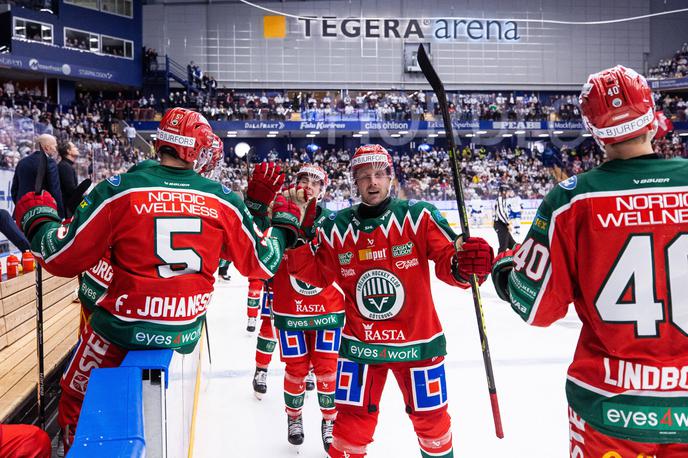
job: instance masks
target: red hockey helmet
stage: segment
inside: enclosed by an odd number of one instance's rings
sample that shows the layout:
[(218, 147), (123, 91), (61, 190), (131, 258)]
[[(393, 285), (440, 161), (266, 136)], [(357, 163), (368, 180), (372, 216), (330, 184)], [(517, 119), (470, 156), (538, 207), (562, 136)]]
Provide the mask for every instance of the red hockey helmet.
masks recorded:
[(321, 190), (318, 196), (316, 196), (317, 200), (321, 200), (325, 193), (327, 187), (329, 183), (329, 179), (327, 174), (323, 168), (317, 165), (313, 164), (305, 164), (300, 167), (295, 177), (297, 182), (304, 176), (308, 176), (309, 178), (321, 181)]
[(167, 111), (160, 122), (155, 143), (156, 150), (166, 146), (174, 149), (180, 159), (186, 162), (194, 162), (198, 157), (204, 148), (211, 148), (213, 135), (212, 130), (206, 119), (200, 114), (196, 112), (182, 108), (177, 107)]
[(199, 174), (207, 178), (215, 180), (218, 178), (222, 157), (223, 159), (224, 153), (223, 142), (217, 135), (213, 134), (211, 147), (202, 150), (196, 162), (196, 168)]
[(372, 165), (374, 169), (388, 169), (391, 177), (394, 173), (392, 158), (388, 151), (383, 146), (376, 144), (370, 144), (368, 145), (363, 145), (356, 150), (351, 160), (351, 169), (353, 182), (356, 180), (356, 171), (361, 168), (367, 166)]
[(641, 135), (647, 132), (652, 132), (655, 128), (654, 103), (650, 87), (644, 77), (633, 70), (620, 65), (591, 75), (583, 86), (579, 99), (583, 120), (586, 127), (591, 133), (601, 147), (621, 142)]

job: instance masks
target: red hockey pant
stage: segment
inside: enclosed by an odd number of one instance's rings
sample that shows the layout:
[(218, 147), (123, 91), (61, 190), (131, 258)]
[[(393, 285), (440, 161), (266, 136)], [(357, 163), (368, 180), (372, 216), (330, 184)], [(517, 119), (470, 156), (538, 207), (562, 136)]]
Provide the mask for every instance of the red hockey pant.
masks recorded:
[(115, 345), (96, 333), (87, 323), (82, 331), (73, 356), (60, 382), (62, 391), (58, 406), (58, 423), (63, 431), (63, 436), (66, 450), (71, 446), (78, 421), (82, 404), (92, 370), (98, 368), (105, 368), (118, 367), (126, 355), (127, 350)]
[(611, 437), (598, 432), (582, 419), (569, 406), (570, 452), (570, 458), (671, 458), (688, 457), (688, 444), (663, 444), (643, 443)]
[(447, 396), (443, 357), (437, 357), (428, 360), (405, 363), (361, 364), (341, 358), (338, 360), (336, 393), (335, 397), (338, 414), (333, 433), (334, 439), (328, 455), (332, 458), (360, 458), (365, 456), (367, 445), (372, 442), (379, 411), (379, 403), (388, 373), (392, 372), (403, 395), (406, 411), (410, 418), (418, 438), (422, 457), (453, 457), (452, 445), (451, 422), (447, 409)]
[(335, 419), (336, 413), (334, 398), (337, 364), (337, 358), (341, 333), (340, 328), (331, 330), (305, 330), (289, 331), (279, 330), (280, 352), (281, 359), (285, 364), (284, 390), (285, 408), (288, 415), (295, 417), (301, 414), (305, 396), (305, 379), (312, 366), (316, 379), (316, 384), (319, 404), (324, 419), (331, 420)]
[(37, 427), (32, 425), (16, 424), (0, 424), (0, 457), (5, 458), (51, 458), (51, 442), (49, 437), (44, 431)]

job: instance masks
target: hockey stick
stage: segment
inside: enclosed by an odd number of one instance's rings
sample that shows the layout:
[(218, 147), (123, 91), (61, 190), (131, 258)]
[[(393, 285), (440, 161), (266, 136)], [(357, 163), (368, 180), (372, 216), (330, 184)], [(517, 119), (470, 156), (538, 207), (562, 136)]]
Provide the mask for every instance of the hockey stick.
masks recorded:
[[(453, 186), (455, 190), (457, 205), (460, 215), (462, 233), (465, 238), (470, 237), (470, 233), (462, 184), (460, 178), (460, 166), (456, 155), (457, 151), (445, 91), (443, 84), (431, 63), (423, 45), (419, 44), (417, 59), (422, 72), (432, 87), (437, 97), (444, 123), (446, 136), (449, 144), (449, 156), (452, 169)], [(499, 439), (504, 437), (493, 371), (492, 366), (480, 293), (476, 275), (472, 275), (470, 280), (482, 351), (496, 434)]]
[(206, 315), (204, 322), (206, 338), (208, 353), (209, 364), (212, 365), (212, 361), (211, 350), (209, 333), (208, 320)]
[[(38, 370), (37, 393), (38, 421), (41, 429), (45, 429), (45, 389), (44, 356), (43, 314), (42, 269), (40, 263), (36, 261), (35, 278), (36, 300), (36, 330), (37, 348)], [(34, 190), (37, 195), (43, 192), (43, 183), (46, 172), (48, 159), (47, 154), (41, 151), (42, 156), (37, 168)]]

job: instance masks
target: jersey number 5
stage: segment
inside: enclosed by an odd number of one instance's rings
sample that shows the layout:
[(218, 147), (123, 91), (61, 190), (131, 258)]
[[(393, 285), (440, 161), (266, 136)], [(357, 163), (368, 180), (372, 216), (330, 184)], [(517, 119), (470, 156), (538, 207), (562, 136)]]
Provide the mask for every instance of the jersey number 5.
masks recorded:
[[(631, 323), (635, 325), (635, 332), (638, 337), (657, 337), (659, 333), (658, 324), (664, 320), (664, 309), (662, 301), (657, 299), (652, 236), (648, 234), (630, 236), (600, 290), (595, 301), (595, 305), (601, 319), (606, 322), (619, 323)], [(688, 234), (681, 234), (669, 243), (664, 249), (669, 305), (669, 321), (684, 333), (688, 334), (688, 274)]]
[(155, 218), (155, 255), (165, 263), (157, 266), (158, 275), (163, 278), (169, 278), (181, 275), (201, 272), (202, 260), (198, 253), (192, 248), (172, 248), (173, 234), (200, 234), (202, 230), (202, 222), (200, 218)]

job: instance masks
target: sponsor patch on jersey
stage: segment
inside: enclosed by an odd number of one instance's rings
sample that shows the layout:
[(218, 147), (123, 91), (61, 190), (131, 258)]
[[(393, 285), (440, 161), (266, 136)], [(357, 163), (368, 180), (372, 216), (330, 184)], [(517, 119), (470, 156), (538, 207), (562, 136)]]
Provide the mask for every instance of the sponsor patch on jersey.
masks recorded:
[(559, 185), (562, 188), (569, 191), (575, 189), (577, 185), (577, 176), (575, 175), (573, 176), (560, 182)]
[(413, 384), (413, 390), (414, 406), (416, 411), (427, 411), (437, 409), (447, 404), (447, 393), (444, 363), (440, 362), (439, 364), (430, 367), (416, 368), (411, 368), (411, 376)]
[(316, 331), (316, 339), (315, 350), (317, 351), (331, 353), (338, 353), (341, 341), (341, 328), (337, 328), (333, 329), (324, 329)]
[(340, 273), (342, 277), (346, 278), (355, 276), (356, 274), (355, 270), (351, 268), (341, 268), (341, 272)]
[(413, 242), (409, 241), (408, 243), (401, 245), (394, 245), (392, 248), (392, 254), (393, 258), (401, 257), (411, 255), (413, 250), (414, 246)]
[(436, 209), (433, 209), (431, 213), (434, 219), (439, 223), (446, 223), (447, 221), (445, 217), (440, 210)]
[(279, 338), (282, 357), (286, 358), (304, 356), (307, 352), (307, 348), (305, 339), (305, 335), (303, 331), (297, 331), (279, 330)]
[(358, 250), (358, 257), (359, 261), (374, 261), (383, 260), (387, 259), (387, 248), (383, 248), (375, 251), (374, 247), (366, 248), (367, 249)]
[(538, 213), (535, 217), (532, 224), (532, 228), (537, 231), (543, 234), (547, 234), (548, 229), (549, 225), (549, 220)]
[(648, 406), (603, 402), (602, 407), (603, 423), (608, 426), (618, 427), (631, 430), (646, 430), (674, 432), (677, 431), (683, 432), (688, 431), (688, 407), (676, 406)]
[(337, 379), (335, 395), (335, 399), (337, 403), (359, 406), (362, 406), (365, 398), (365, 391), (368, 365), (355, 363), (355, 362), (339, 358), (337, 366)]
[(353, 253), (351, 252), (348, 252), (339, 254), (338, 255), (340, 265), (346, 265), (350, 264), (352, 259), (353, 259)]
[(322, 288), (315, 287), (294, 277), (290, 275), (290, 282), (293, 289), (300, 294), (306, 296), (313, 296), (319, 294), (322, 290)]
[(362, 274), (357, 283), (356, 288), (356, 299), (359, 312), (366, 318), (370, 320), (386, 320), (394, 317), (400, 312), (404, 304), (405, 296), (405, 290), (400, 280), (395, 275), (388, 271), (380, 269), (371, 269)]
[(397, 269), (404, 270), (419, 266), (420, 264), (418, 258), (410, 258), (412, 259), (404, 260), (400, 260), (396, 261), (395, 265)]
[(69, 230), (69, 226), (68, 226), (63, 225), (59, 227), (56, 234), (56, 237), (60, 240), (64, 239), (67, 235)]
[(110, 177), (107, 180), (110, 184), (116, 187), (118, 187), (121, 183), (121, 176), (119, 175), (114, 175)]
[(79, 205), (80, 208), (83, 209), (89, 206), (92, 202), (88, 196), (84, 196), (84, 197), (80, 204)]

